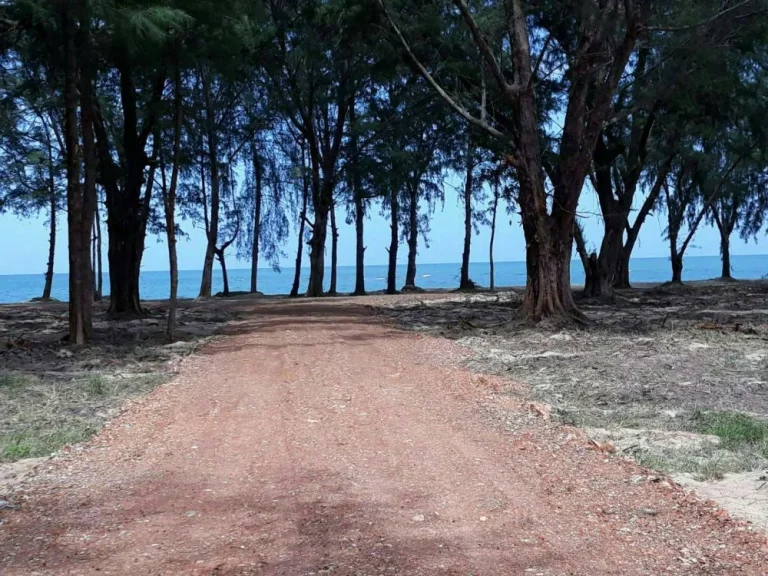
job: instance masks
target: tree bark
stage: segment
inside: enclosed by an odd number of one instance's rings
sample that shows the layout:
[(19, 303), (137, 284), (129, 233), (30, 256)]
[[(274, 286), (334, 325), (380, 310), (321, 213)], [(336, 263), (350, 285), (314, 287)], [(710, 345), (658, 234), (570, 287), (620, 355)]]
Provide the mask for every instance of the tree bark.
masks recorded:
[(416, 261), (418, 249), (418, 184), (408, 186), (409, 205), (408, 228), (408, 258), (405, 282), (405, 287), (412, 288), (416, 286)]
[(164, 206), (169, 259), (170, 279), (170, 289), (166, 330), (166, 338), (169, 342), (173, 342), (176, 322), (178, 294), (178, 274), (177, 243), (175, 225), (175, 209), (180, 163), (181, 138), (183, 119), (181, 70), (177, 61), (174, 72), (174, 125), (173, 148), (172, 169), (170, 187), (166, 186), (165, 164), (162, 160), (162, 146), (161, 149), (161, 161), (162, 193)]
[(54, 271), (54, 266), (57, 225), (56, 221), (57, 217), (57, 203), (55, 183), (53, 169), (53, 159), (52, 148), (49, 142), (49, 240), (49, 250), (48, 259), (45, 277), (45, 283), (42, 298), (47, 301), (51, 298), (52, 286)]
[(295, 263), (295, 268), (293, 284), (290, 294), (291, 297), (297, 297), (299, 293), (301, 276), (301, 270), (304, 241), (304, 234), (307, 215), (307, 211), (309, 195), (309, 182), (306, 174), (305, 149), (303, 141), (301, 146), (302, 160), (302, 206), (299, 218), (299, 227), (297, 253)]
[(95, 204), (94, 216), (96, 235), (96, 268), (95, 272), (96, 276), (96, 286), (95, 301), (101, 301), (103, 297), (103, 276), (102, 243), (102, 233), (98, 203), (98, 200)]
[(494, 247), (496, 227), (497, 213), (498, 203), (499, 199), (498, 182), (495, 182), (494, 194), (491, 217), (491, 232), (489, 244), (489, 259), (490, 285), (489, 287), (491, 291), (495, 291), (495, 276), (494, 253)]
[(315, 217), (312, 229), (312, 236), (309, 243), (310, 247), (310, 276), (307, 294), (310, 297), (321, 297), (324, 293), (323, 281), (324, 281), (324, 266), (325, 249), (328, 221), (328, 207), (321, 204), (319, 207), (316, 203), (315, 212)]
[(730, 244), (729, 235), (721, 233), (721, 247), (722, 269), (721, 277), (725, 279), (732, 279), (732, 271), (730, 255)]
[(387, 285), (386, 294), (397, 294), (396, 279), (397, 256), (399, 240), (399, 231), (398, 227), (399, 211), (398, 193), (397, 189), (393, 186), (390, 196), (390, 207), (391, 223), (390, 221), (391, 232), (390, 245), (388, 251), (389, 257), (388, 266)]
[(332, 236), (331, 265), (331, 274), (330, 285), (328, 293), (330, 295), (337, 295), (337, 274), (338, 252), (338, 240), (339, 234), (336, 221), (335, 205), (335, 201), (331, 203), (330, 212), (330, 217)]
[(352, 179), (355, 210), (356, 256), (355, 287), (353, 295), (358, 296), (365, 295), (365, 274), (364, 265), (365, 255), (364, 234), (365, 208), (358, 164), (358, 135), (355, 128), (356, 116), (354, 99), (352, 99), (349, 110), (350, 138), (352, 169)]
[(222, 296), (229, 296), (230, 294), (228, 279), (228, 276), (225, 259), (225, 250), (221, 248), (216, 248), (215, 254), (220, 264), (222, 272), (223, 287)]
[(471, 134), (468, 134), (468, 138), (466, 154), (466, 174), (464, 192), (463, 198), (464, 202), (464, 242), (459, 289), (466, 290), (476, 287), (469, 277), (469, 265), (471, 246), (472, 224), (472, 197), (474, 182), (474, 152)]
[(253, 164), (255, 185), (254, 206), (253, 236), (252, 243), (251, 268), (250, 293), (257, 293), (258, 269), (258, 265), (260, 245), (261, 218), (262, 204), (262, 172), (260, 160), (257, 151), (255, 141), (253, 144)]
[(215, 119), (215, 113), (211, 91), (210, 80), (205, 70), (201, 69), (201, 76), (203, 95), (205, 104), (206, 130), (208, 149), (208, 157), (210, 168), (210, 183), (211, 187), (210, 210), (210, 217), (207, 229), (207, 244), (203, 268), (203, 272), (199, 294), (199, 298), (210, 298), (212, 293), (212, 283), (213, 265), (218, 239), (219, 209), (220, 188), (218, 164), (218, 138)]

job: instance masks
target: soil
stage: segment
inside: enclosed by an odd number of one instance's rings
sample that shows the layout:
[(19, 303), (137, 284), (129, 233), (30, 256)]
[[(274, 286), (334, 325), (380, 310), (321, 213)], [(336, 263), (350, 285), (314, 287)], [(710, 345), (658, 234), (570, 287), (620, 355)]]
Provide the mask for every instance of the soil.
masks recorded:
[(247, 311), (184, 361), (174, 379), (131, 405), (93, 439), (38, 467), (35, 477), (16, 487), (10, 498), (21, 510), (0, 512), (0, 558), (6, 575), (53, 574), (318, 575), (443, 574), (625, 575), (686, 574), (759, 575), (768, 571), (766, 536), (727, 516), (716, 504), (695, 498), (670, 481), (590, 443), (581, 430), (546, 419), (547, 410), (528, 401), (526, 386), (497, 376), (474, 374), (465, 366), (473, 361), (471, 349), (447, 340), (400, 330), (371, 316), (371, 306), (407, 302), (411, 295), (388, 299), (249, 302)]
[[(727, 493), (730, 479), (734, 479), (730, 498), (718, 499), (734, 513), (766, 526), (768, 503), (755, 493), (761, 482), (742, 482), (743, 474), (768, 469), (768, 443), (737, 451), (722, 448), (711, 435), (696, 434), (693, 418), (699, 411), (737, 412), (762, 421), (768, 421), (768, 281), (708, 281), (684, 285), (643, 286), (619, 293), (611, 300), (579, 300), (589, 323), (527, 325), (514, 320), (521, 290), (468, 296), (457, 294), (432, 295), (394, 302), (378, 301), (376, 311), (400, 327), (449, 338), (471, 351), (463, 365), (474, 371), (501, 376), (524, 384), (536, 400), (550, 404), (561, 421), (587, 428), (594, 440), (611, 442), (620, 452), (652, 467), (681, 475), (680, 479), (720, 479), (704, 492), (707, 498)], [(748, 506), (754, 513), (742, 514)]]

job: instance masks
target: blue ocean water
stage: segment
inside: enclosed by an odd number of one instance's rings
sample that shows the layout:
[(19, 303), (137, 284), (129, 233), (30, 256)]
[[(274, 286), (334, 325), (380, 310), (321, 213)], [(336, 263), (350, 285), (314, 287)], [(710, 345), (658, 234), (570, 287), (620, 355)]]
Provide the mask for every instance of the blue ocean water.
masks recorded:
[[(0, 303), (24, 302), (41, 295), (44, 283), (43, 274), (37, 275), (0, 275)], [(460, 265), (454, 264), (419, 264), (417, 270), (417, 285), (426, 289), (454, 288), (458, 286)], [(668, 258), (638, 258), (631, 261), (631, 281), (636, 282), (663, 282), (671, 279), (671, 268)], [(684, 280), (702, 280), (718, 277), (722, 269), (719, 256), (686, 257), (683, 276)], [(732, 256), (734, 278), (757, 279), (768, 276), (768, 255)], [(294, 273), (292, 267), (279, 273), (269, 269), (259, 269), (258, 289), (265, 294), (286, 294), (290, 291)], [(141, 274), (141, 297), (146, 300), (165, 299), (169, 293), (169, 274), (164, 271), (146, 271)], [(497, 262), (495, 272), (497, 286), (519, 286), (525, 283), (525, 262)], [(197, 297), (201, 276), (201, 271), (188, 270), (179, 272), (179, 296), (183, 298)], [(386, 286), (387, 265), (374, 265), (365, 268), (366, 287), (368, 291), (383, 290)], [(230, 291), (247, 291), (250, 284), (250, 271), (246, 269), (229, 270)], [(338, 267), (338, 289), (341, 293), (354, 291), (355, 271), (353, 266)], [(485, 263), (473, 263), (470, 267), (470, 277), (481, 286), (489, 285), (489, 265)], [(52, 296), (60, 300), (68, 300), (68, 278), (66, 274), (55, 274)], [(572, 264), (572, 283), (578, 285), (585, 281), (580, 261), (574, 260)], [(214, 293), (222, 290), (221, 271), (216, 267), (214, 273)], [(403, 284), (406, 266), (398, 266), (398, 288)], [(302, 268), (302, 289), (306, 288), (309, 270)], [(105, 274), (104, 294), (109, 294), (108, 278)], [(331, 274), (326, 271), (326, 288)]]

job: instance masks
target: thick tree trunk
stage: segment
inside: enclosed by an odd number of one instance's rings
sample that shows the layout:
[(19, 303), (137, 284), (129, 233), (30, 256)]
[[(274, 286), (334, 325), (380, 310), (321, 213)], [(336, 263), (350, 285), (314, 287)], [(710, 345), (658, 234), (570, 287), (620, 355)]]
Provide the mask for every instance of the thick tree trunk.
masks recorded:
[(329, 211), (328, 206), (322, 205), (315, 207), (315, 217), (312, 229), (312, 236), (309, 243), (310, 247), (310, 275), (307, 296), (312, 297), (321, 297), (324, 293), (323, 280), (324, 282), (325, 260), (325, 248), (327, 232)]
[(682, 282), (683, 260), (682, 256), (673, 251), (671, 258), (672, 274), (672, 280), (671, 280), (673, 284), (681, 284)]
[[(309, 185), (305, 174), (303, 177), (302, 208), (299, 217), (300, 221), (298, 237), (297, 255), (295, 261), (295, 268), (293, 284), (290, 294), (291, 297), (297, 297), (299, 293), (301, 276), (301, 270), (304, 241), (304, 234), (307, 215), (307, 211), (309, 192)], [(302, 146), (302, 166), (304, 169), (304, 151)]]
[(469, 277), (469, 265), (471, 246), (472, 222), (472, 197), (474, 182), (474, 152), (471, 135), (469, 134), (466, 155), (466, 173), (464, 193), (463, 197), (464, 203), (464, 242), (460, 280), (460, 284), (459, 288), (463, 290), (472, 289), (476, 287)]
[(604, 216), (604, 234), (597, 262), (596, 277), (593, 296), (611, 296), (618, 279), (623, 250), (623, 238), (627, 215), (620, 213)]
[(339, 235), (336, 221), (335, 202), (332, 202), (330, 210), (330, 215), (332, 238), (331, 263), (331, 274), (330, 285), (328, 293), (330, 295), (337, 295), (337, 274), (338, 252), (338, 239)]
[(203, 93), (205, 104), (206, 126), (210, 172), (211, 195), (210, 202), (210, 218), (207, 233), (207, 244), (200, 290), (199, 298), (210, 298), (212, 293), (212, 282), (213, 266), (218, 238), (219, 212), (219, 200), (220, 196), (219, 183), (217, 132), (216, 128), (215, 113), (211, 91), (210, 82), (207, 73), (203, 70), (201, 74)]
[(49, 224), (49, 251), (45, 279), (45, 283), (42, 298), (48, 301), (51, 297), (53, 277), (54, 275), (54, 265), (56, 241), (56, 232), (57, 206), (55, 188), (55, 184), (52, 177), (53, 171), (51, 166), (51, 173), (49, 215), (50, 219)]
[(396, 280), (397, 272), (397, 256), (399, 240), (399, 230), (398, 226), (399, 212), (398, 191), (393, 186), (390, 197), (390, 207), (391, 223), (390, 221), (391, 232), (390, 245), (388, 251), (389, 257), (388, 266), (387, 285), (386, 294), (397, 294)]
[(409, 197), (409, 204), (408, 253), (408, 258), (405, 282), (405, 286), (412, 288), (416, 286), (416, 261), (418, 249), (418, 185), (413, 185), (408, 187)]
[(260, 247), (261, 218), (262, 204), (262, 173), (260, 160), (258, 156), (256, 147), (254, 142), (253, 158), (254, 178), (255, 182), (254, 211), (253, 231), (251, 263), (250, 293), (257, 293), (259, 251)]

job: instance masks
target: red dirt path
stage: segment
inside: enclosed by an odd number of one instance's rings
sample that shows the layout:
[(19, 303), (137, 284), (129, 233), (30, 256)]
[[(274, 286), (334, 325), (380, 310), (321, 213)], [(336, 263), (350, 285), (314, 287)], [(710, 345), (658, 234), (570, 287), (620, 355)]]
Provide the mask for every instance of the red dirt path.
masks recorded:
[(522, 399), (509, 396), (510, 383), (469, 373), (457, 367), (464, 350), (446, 341), (395, 331), (344, 301), (324, 303), (294, 302), (253, 304), (253, 314), (187, 360), (176, 379), (133, 405), (83, 449), (51, 463), (31, 486), (22, 512), (2, 512), (0, 531), (0, 573), (5, 575), (58, 574), (311, 575), (504, 575), (767, 574), (765, 536), (752, 532), (666, 482), (637, 481), (645, 471), (630, 462), (589, 449), (581, 432), (528, 416)]

